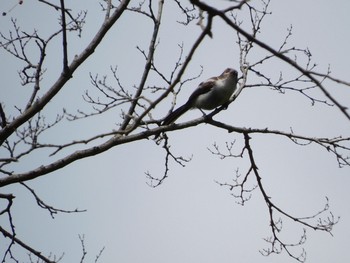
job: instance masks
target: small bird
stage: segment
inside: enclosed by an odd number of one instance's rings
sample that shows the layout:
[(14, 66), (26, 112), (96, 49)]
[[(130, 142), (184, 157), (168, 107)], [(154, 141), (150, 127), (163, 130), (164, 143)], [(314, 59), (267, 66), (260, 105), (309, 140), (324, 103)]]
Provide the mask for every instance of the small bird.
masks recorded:
[(195, 108), (206, 110), (211, 110), (227, 103), (234, 92), (238, 81), (238, 73), (235, 69), (228, 68), (219, 76), (210, 78), (207, 80), (199, 84), (198, 88), (191, 94), (187, 102), (183, 105), (172, 112), (166, 117), (162, 123), (162, 125), (167, 125), (173, 123), (177, 119), (183, 114), (190, 109)]

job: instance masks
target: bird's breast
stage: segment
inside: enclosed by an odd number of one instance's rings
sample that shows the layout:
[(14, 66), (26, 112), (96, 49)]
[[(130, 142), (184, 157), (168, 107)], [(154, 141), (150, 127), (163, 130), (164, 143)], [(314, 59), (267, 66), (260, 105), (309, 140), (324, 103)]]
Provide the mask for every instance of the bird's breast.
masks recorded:
[(229, 100), (235, 89), (236, 85), (234, 81), (231, 81), (228, 79), (224, 80), (218, 80), (216, 81), (214, 86), (206, 93), (199, 95), (195, 102), (195, 107), (206, 110), (211, 110), (224, 104)]

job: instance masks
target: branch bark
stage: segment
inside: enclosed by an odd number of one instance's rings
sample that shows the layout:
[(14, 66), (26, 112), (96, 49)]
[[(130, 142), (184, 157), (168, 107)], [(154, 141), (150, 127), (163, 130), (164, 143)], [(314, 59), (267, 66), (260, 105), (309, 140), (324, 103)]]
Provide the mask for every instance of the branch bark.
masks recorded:
[(66, 72), (62, 72), (60, 76), (45, 95), (34, 103), (19, 116), (10, 123), (5, 126), (0, 132), (0, 146), (10, 136), (23, 124), (44, 108), (47, 104), (64, 86), (72, 76), (75, 71), (85, 60), (91, 56), (109, 30), (116, 22), (125, 10), (130, 1), (131, 0), (123, 0), (118, 7), (114, 12), (111, 17), (105, 20), (100, 29), (90, 43), (84, 50), (81, 54), (75, 57), (75, 58), (69, 66)]
[(316, 84), (326, 97), (345, 115), (348, 120), (350, 120), (350, 114), (347, 112), (348, 108), (340, 104), (327, 90), (317, 78), (313, 76), (313, 72), (306, 70), (297, 63), (288, 57), (277, 51), (267, 44), (261, 41), (241, 28), (240, 26), (234, 23), (231, 19), (226, 16), (225, 11), (221, 11), (217, 9), (198, 0), (190, 0), (191, 3), (199, 7), (200, 9), (205, 11), (213, 17), (218, 16), (237, 32), (242, 35), (248, 40), (266, 50), (275, 56), (288, 64), (300, 72)]

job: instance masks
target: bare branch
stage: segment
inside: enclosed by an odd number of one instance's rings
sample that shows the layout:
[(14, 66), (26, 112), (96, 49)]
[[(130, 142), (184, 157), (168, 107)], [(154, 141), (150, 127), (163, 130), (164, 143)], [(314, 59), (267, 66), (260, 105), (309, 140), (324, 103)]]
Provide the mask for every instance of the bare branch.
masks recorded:
[(26, 184), (22, 182), (21, 181), (21, 185), (22, 185), (31, 192), (31, 193), (34, 197), (39, 207), (40, 207), (49, 211), (51, 218), (54, 219), (54, 215), (60, 212), (63, 213), (77, 213), (84, 212), (88, 211), (86, 209), (82, 210), (77, 209), (73, 210), (66, 210), (58, 209), (45, 203), (35, 192), (35, 191)]
[(185, 163), (186, 163), (190, 162), (192, 158), (185, 158), (181, 156), (177, 157), (170, 151), (170, 147), (168, 138), (166, 134), (164, 134), (163, 146), (162, 147), (165, 151), (166, 152), (165, 159), (165, 164), (164, 162), (165, 170), (163, 176), (159, 178), (154, 177), (148, 172), (145, 173), (147, 177), (150, 181), (150, 183), (146, 183), (150, 186), (154, 188), (157, 187), (162, 184), (167, 177), (170, 169), (169, 166), (169, 159), (171, 159), (176, 163), (183, 167), (185, 167)]
[(285, 250), (289, 256), (300, 262), (304, 262), (306, 259), (306, 255), (303, 248), (299, 255), (295, 255), (290, 249), (292, 247), (299, 246), (304, 244), (306, 240), (306, 229), (298, 242), (290, 244), (287, 243), (280, 238), (278, 233), (282, 230), (282, 220), (280, 217), (276, 222), (275, 219), (274, 212), (278, 212), (282, 215), (291, 220), (314, 230), (325, 231), (331, 233), (333, 227), (339, 220), (339, 216), (336, 220), (331, 212), (330, 215), (326, 220), (318, 219), (318, 224), (312, 224), (305, 221), (308, 219), (314, 219), (325, 212), (329, 210), (328, 199), (324, 208), (318, 212), (311, 216), (300, 218), (291, 215), (280, 208), (273, 203), (271, 197), (267, 193), (263, 185), (253, 153), (250, 143), (251, 138), (248, 133), (244, 133), (245, 143), (245, 149), (247, 150), (249, 158), (251, 164), (251, 168), (255, 176), (259, 189), (262, 194), (269, 211), (270, 222), (270, 226), (272, 234), (272, 237), (264, 240), (271, 244), (271, 248), (263, 251), (263, 254), (268, 255), (275, 253), (279, 254), (283, 250)]
[(78, 67), (91, 55), (102, 40), (108, 31), (115, 23), (124, 11), (130, 1), (131, 0), (125, 0), (121, 2), (121, 3), (111, 16), (109, 20), (104, 22), (104, 23), (91, 42), (81, 54), (75, 57), (74, 61), (69, 65), (69, 68), (66, 73), (61, 75), (48, 91), (42, 98), (38, 100), (29, 108), (4, 128), (0, 132), (0, 145), (19, 127), (27, 121), (44, 108), (47, 104), (64, 86)]
[[(29, 252), (33, 254), (42, 260), (47, 263), (55, 263), (58, 261), (52, 261), (48, 258), (42, 255), (42, 253), (36, 250), (35, 250), (25, 243), (16, 237), (14, 236), (16, 235), (12, 234), (4, 229), (0, 226), (0, 231), (6, 238), (10, 238), (11, 239), (13, 243), (15, 243), (19, 245), (23, 248)], [(6, 258), (6, 253), (5, 256)], [(5, 258), (4, 259), (5, 261)]]
[(61, 8), (62, 29), (62, 37), (63, 55), (63, 74), (68, 74), (69, 70), (68, 64), (68, 60), (67, 43), (67, 36), (66, 32), (67, 28), (66, 26), (65, 7), (64, 0), (60, 0)]
[[(158, 13), (156, 18), (152, 12), (152, 19), (154, 23), (154, 27), (152, 37), (150, 42), (149, 47), (145, 68), (139, 84), (138, 87), (137, 91), (134, 96), (133, 102), (130, 106), (127, 114), (125, 119), (121, 126), (121, 130), (125, 130), (128, 126), (130, 123), (131, 119), (130, 115), (131, 117), (135, 111), (138, 99), (139, 99), (144, 89), (147, 78), (148, 78), (149, 72), (151, 68), (154, 55), (156, 42), (160, 26), (162, 16), (163, 8), (164, 1), (159, 1), (158, 6)], [(149, 8), (151, 12), (152, 10), (151, 3), (150, 1)], [(139, 118), (140, 121), (143, 118)]]
[[(281, 131), (270, 128), (262, 129), (237, 127), (217, 121), (213, 118), (236, 100), (244, 89), (260, 88), (271, 89), (283, 94), (292, 91), (314, 104), (334, 105), (350, 120), (348, 108), (341, 104), (326, 87), (329, 83), (350, 87), (350, 83), (332, 76), (330, 66), (326, 72), (319, 72), (309, 49), (289, 46), (292, 34), (292, 25), (274, 49), (270, 43), (259, 41), (259, 35), (262, 30), (265, 18), (271, 14), (269, 10), (270, 0), (262, 0), (257, 3), (247, 0), (231, 0), (227, 8), (220, 10), (199, 0), (191, 0), (187, 3), (176, 0), (170, 2), (180, 15), (175, 20), (177, 27), (196, 26), (199, 32), (197, 36), (191, 36), (192, 42), (188, 43), (182, 37), (178, 45), (177, 58), (164, 62), (162, 51), (161, 30), (167, 2), (163, 1), (142, 0), (133, 4), (128, 0), (102, 0), (100, 4), (102, 13), (101, 26), (91, 41), (73, 61), (69, 61), (70, 43), (68, 39), (72, 32), (77, 32), (80, 38), (87, 11), (82, 11), (74, 15), (72, 10), (66, 7), (67, 1), (61, 0), (59, 6), (44, 0), (39, 0), (40, 4), (57, 11), (60, 26), (47, 37), (43, 38), (38, 30), (24, 32), (13, 18), (10, 33), (0, 33), (0, 47), (23, 65), (18, 72), (21, 83), (30, 89), (25, 104), (8, 106), (7, 102), (0, 102), (0, 150), (7, 155), (0, 158), (0, 187), (18, 183), (25, 187), (35, 199), (29, 199), (48, 212), (53, 219), (56, 213), (72, 213), (86, 211), (77, 209), (70, 210), (58, 209), (41, 198), (37, 191), (28, 186), (25, 182), (59, 170), (81, 159), (95, 156), (123, 144), (152, 139), (164, 152), (163, 172), (158, 176), (153, 176), (151, 172), (146, 171), (147, 183), (150, 187), (158, 187), (170, 176), (173, 163), (184, 167), (191, 159), (175, 152), (171, 146), (169, 132), (192, 127), (204, 123), (223, 130), (237, 137), (221, 146), (216, 142), (207, 150), (221, 160), (232, 160), (243, 159), (245, 167), (235, 167), (231, 179), (224, 182), (214, 181), (221, 187), (228, 190), (238, 204), (243, 205), (252, 198), (253, 190), (260, 192), (267, 209), (270, 236), (265, 239), (269, 247), (260, 251), (264, 255), (284, 253), (302, 263), (306, 258), (306, 251), (302, 248), (306, 241), (307, 230), (311, 229), (332, 234), (333, 227), (340, 220), (330, 210), (328, 197), (323, 207), (305, 216), (297, 216), (289, 212), (270, 196), (262, 180), (264, 176), (258, 168), (258, 160), (251, 140), (271, 137), (289, 140), (301, 149), (310, 145), (318, 145), (317, 150), (325, 150), (336, 159), (339, 167), (350, 167), (350, 136), (341, 131), (336, 136), (320, 137), (294, 133), (292, 128), (288, 131)], [(241, 73), (237, 89), (228, 103), (199, 118), (187, 122), (162, 125), (162, 117), (154, 118), (158, 113), (154, 108), (167, 99), (172, 99), (167, 108), (172, 110), (179, 95), (190, 82), (201, 78), (204, 66), (196, 64), (197, 73), (188, 76), (187, 69), (207, 36), (216, 40), (212, 25), (219, 20), (227, 24), (226, 28), (237, 40), (231, 48), (239, 50), (239, 69)], [(136, 48), (144, 62), (135, 64), (131, 67), (143, 70), (140, 76), (135, 76), (136, 82), (127, 85), (128, 77), (122, 75), (117, 66), (111, 66), (109, 74), (101, 73), (89, 73), (91, 85), (81, 96), (89, 109), (77, 107), (71, 111), (68, 105), (51, 120), (49, 107), (46, 112), (46, 106), (67, 84), (70, 79), (94, 52), (104, 39), (106, 34), (123, 14), (141, 17), (151, 26), (145, 49), (143, 41)], [(13, 252), (16, 244), (29, 252), (29, 262), (58, 262), (50, 256), (39, 257), (40, 252), (19, 240), (12, 215), (15, 194), (0, 194), (0, 198), (5, 204), (0, 210), (0, 216), (6, 220), (8, 231), (3, 225), (0, 231), (9, 243), (2, 261), (11, 260), (19, 263)], [(76, 138), (74, 133), (62, 143), (55, 138), (48, 142), (49, 129), (60, 128), (59, 123), (79, 126), (79, 121), (100, 121), (106, 113), (116, 116), (105, 130)], [(48, 46), (62, 32), (63, 69), (53, 85), (43, 91), (43, 84)], [(301, 226), (300, 236), (290, 242), (281, 235), (285, 221)], [(87, 251), (83, 235), (79, 235), (82, 251), (81, 262), (87, 261)], [(277, 62), (282, 67), (280, 72), (268, 73), (269, 65)], [(34, 159), (38, 166), (23, 166), (26, 162)], [(102, 248), (94, 260), (98, 262), (105, 248)], [(39, 54), (33, 59), (32, 47)], [(41, 154), (45, 155), (42, 161), (35, 158)], [(283, 65), (292, 71), (282, 71)], [(240, 14), (247, 15), (240, 21)]]
[(210, 6), (198, 0), (191, 0), (191, 3), (197, 6), (201, 9), (206, 11), (213, 16), (217, 16), (219, 17), (240, 34), (250, 41), (256, 44), (267, 51), (271, 53), (276, 57), (280, 59), (288, 64), (300, 72), (306, 77), (310, 79), (323, 93), (346, 117), (346, 118), (350, 120), (350, 115), (347, 111), (347, 107), (342, 105), (329, 93), (319, 80), (314, 77), (310, 72), (302, 67), (297, 63), (290, 58), (281, 53), (255, 37), (244, 30), (238, 25), (233, 22), (227, 17), (225, 13)]
[(5, 113), (2, 106), (2, 103), (0, 103), (0, 127), (3, 128), (7, 125), (7, 122)]
[(85, 245), (84, 240), (85, 236), (83, 235), (84, 236), (79, 235), (80, 243), (81, 241), (82, 251), (82, 256), (80, 262), (81, 263), (83, 263), (86, 255), (87, 253), (86, 248), (85, 250)]

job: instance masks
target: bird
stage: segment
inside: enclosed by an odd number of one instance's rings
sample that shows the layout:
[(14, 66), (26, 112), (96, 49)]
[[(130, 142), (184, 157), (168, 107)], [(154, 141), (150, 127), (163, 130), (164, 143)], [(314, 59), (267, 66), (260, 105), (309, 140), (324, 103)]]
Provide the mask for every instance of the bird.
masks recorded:
[(238, 80), (238, 72), (231, 68), (226, 68), (220, 76), (212, 77), (205, 81), (200, 83), (196, 90), (191, 94), (186, 103), (181, 106), (166, 116), (163, 121), (161, 125), (168, 125), (174, 122), (182, 115), (190, 109), (195, 108), (202, 110), (212, 110), (227, 103), (236, 89), (237, 84)]

